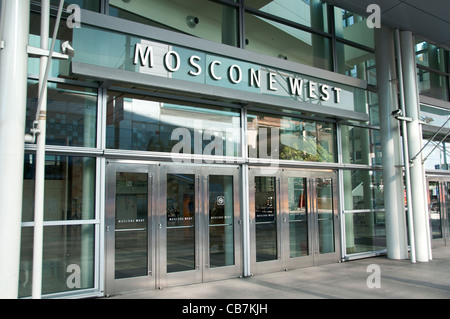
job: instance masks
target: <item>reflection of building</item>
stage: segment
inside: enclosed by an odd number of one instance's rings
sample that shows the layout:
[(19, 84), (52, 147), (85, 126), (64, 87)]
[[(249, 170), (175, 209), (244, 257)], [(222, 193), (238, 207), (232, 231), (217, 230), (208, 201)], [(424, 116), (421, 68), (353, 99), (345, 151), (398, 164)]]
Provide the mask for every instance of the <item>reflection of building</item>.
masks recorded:
[[(436, 17), (449, 11), (445, 0), (437, 13), (422, 3), (420, 9), (431, 12), (414, 21), (403, 22), (401, 18), (414, 8), (406, 2), (390, 7), (381, 0), (383, 29), (368, 28), (365, 2), (302, 0), (212, 0), (120, 0), (64, 1), (81, 6), (81, 28), (69, 28), (67, 11), (61, 20), (47, 86), (44, 176), (38, 174), (40, 147), (30, 138), (23, 146), (23, 132), (28, 133), (36, 118), (39, 93), (41, 14), (46, 3), (50, 3), (51, 26), (55, 25), (58, 1), (3, 0), (0, 87), (0, 175), (3, 180), (0, 191), (0, 241), (9, 243), (0, 249), (0, 297), (40, 297), (33, 289), (32, 274), (43, 280), (40, 292), (50, 298), (100, 296), (138, 289), (150, 289), (316, 265), (383, 254), (390, 258), (429, 261), (434, 245), (445, 245), (450, 234), (450, 182), (448, 148), (450, 129), (448, 23)], [(33, 256), (39, 256), (39, 232), (43, 230), (42, 268), (33, 265)], [(81, 269), (79, 284), (67, 284), (68, 269)], [(68, 41), (76, 52), (70, 59), (59, 52), (62, 43)], [(42, 180), (44, 189), (42, 229), (38, 213)], [(412, 164), (408, 170), (401, 147), (408, 144)], [(403, 132), (402, 121), (407, 121), (407, 131)], [(405, 218), (412, 211), (412, 224)], [(20, 5), (20, 13), (13, 10), (14, 5)], [(425, 221), (429, 212), (431, 228)]]

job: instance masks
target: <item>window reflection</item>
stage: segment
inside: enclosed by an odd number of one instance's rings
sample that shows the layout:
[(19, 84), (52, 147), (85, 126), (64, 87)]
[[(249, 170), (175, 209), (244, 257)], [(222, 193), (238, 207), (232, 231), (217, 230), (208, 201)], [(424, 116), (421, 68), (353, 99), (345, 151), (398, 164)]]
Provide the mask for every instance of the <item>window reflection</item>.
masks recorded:
[(238, 156), (240, 152), (240, 113), (234, 110), (218, 108), (208, 108), (168, 103), (144, 97), (137, 97), (121, 93), (109, 92), (107, 108), (107, 131), (106, 144), (107, 148), (146, 151), (191, 154), (199, 154), (217, 156)]
[(246, 49), (251, 51), (278, 58), (304, 64), (329, 70), (332, 68), (331, 57), (331, 44), (328, 38), (301, 30), (264, 18), (253, 15), (245, 14), (246, 24)]
[(418, 68), (417, 70), (418, 80), (418, 84), (419, 94), (430, 97), (443, 100), (448, 100), (448, 96), (447, 87), (448, 77), (435, 72)]
[(274, 0), (270, 1), (250, 0), (246, 0), (245, 5), (263, 12), (303, 25), (327, 32), (328, 28), (327, 14), (326, 5), (320, 0)]
[(341, 128), (342, 144), (343, 162), (346, 163), (371, 165), (381, 165), (381, 140), (380, 131), (359, 127), (355, 127), (342, 125)]
[(441, 211), (441, 204), (440, 183), (436, 181), (430, 181), (428, 185), (428, 200), (430, 217), (430, 221), (432, 234), (432, 238), (435, 239), (442, 238)]
[(336, 44), (337, 60), (337, 64), (338, 72), (346, 75), (352, 77), (361, 79), (366, 81), (372, 85), (377, 85), (376, 72), (375, 54), (371, 52), (363, 50), (347, 45), (337, 42)]
[(167, 272), (175, 272), (195, 269), (195, 209), (196, 205), (195, 196), (195, 175), (181, 174), (167, 174), (167, 213)]
[(308, 220), (309, 218), (307, 208), (308, 203), (307, 200), (306, 178), (290, 177), (288, 180), (288, 192), (289, 214), (289, 230), (290, 252), (290, 258), (305, 256), (309, 254), (308, 244)]
[(182, 0), (135, 0), (126, 2), (121, 0), (110, 0), (109, 14), (121, 18), (174, 31), (195, 36), (201, 38), (228, 45), (236, 46), (238, 42), (238, 32), (237, 34), (238, 17), (236, 9), (231, 7), (204, 0), (190, 0), (189, 2)]
[(346, 238), (346, 250), (347, 254), (359, 253), (363, 252), (378, 251), (386, 248), (385, 212), (367, 212), (365, 213), (346, 213), (345, 216)]
[(335, 29), (336, 35), (340, 37), (357, 43), (374, 49), (374, 29), (367, 26), (366, 18), (349, 11), (336, 7), (334, 8), (335, 22)]
[(248, 118), (248, 143), (250, 157), (279, 159), (284, 160), (306, 161), (317, 162), (336, 162), (335, 141), (335, 125), (331, 123), (297, 119), (288, 117), (279, 117), (271, 115), (254, 114), (250, 114)]
[(278, 254), (277, 239), (277, 202), (275, 184), (275, 177), (265, 177), (257, 176), (255, 179), (255, 219), (256, 253), (256, 261), (260, 262), (278, 259), (277, 258)]
[(209, 199), (209, 242), (210, 264), (210, 268), (225, 266), (234, 265), (234, 213), (233, 190), (233, 176), (209, 175), (208, 195)]
[[(47, 294), (85, 289), (90, 288), (94, 288), (95, 238), (95, 225), (63, 225), (59, 226), (44, 226), (43, 249), (42, 280), (42, 293)], [(33, 227), (23, 227), (21, 235), (21, 255), (19, 285), (19, 297), (26, 297), (31, 296), (32, 287), (33, 259)], [(75, 271), (81, 276), (76, 282), (68, 276)]]
[[(83, 157), (59, 156), (47, 155), (45, 161), (45, 185), (44, 216), (44, 221), (67, 220), (86, 220), (95, 218), (95, 187), (96, 165), (95, 158)], [(34, 201), (35, 171), (36, 159), (34, 154), (26, 154), (24, 163), (23, 206), (22, 221), (32, 221), (34, 217)]]
[(381, 171), (357, 170), (344, 170), (344, 188), (345, 196), (344, 201), (346, 210), (375, 209), (384, 209), (383, 180)]
[[(97, 111), (97, 89), (87, 88), (56, 83), (48, 83), (47, 113), (47, 121), (46, 144), (64, 146), (96, 147)], [(36, 112), (38, 104), (39, 86), (37, 81), (28, 80), (28, 87), (27, 111), (26, 124), (26, 134), (33, 125), (33, 123), (36, 119)]]

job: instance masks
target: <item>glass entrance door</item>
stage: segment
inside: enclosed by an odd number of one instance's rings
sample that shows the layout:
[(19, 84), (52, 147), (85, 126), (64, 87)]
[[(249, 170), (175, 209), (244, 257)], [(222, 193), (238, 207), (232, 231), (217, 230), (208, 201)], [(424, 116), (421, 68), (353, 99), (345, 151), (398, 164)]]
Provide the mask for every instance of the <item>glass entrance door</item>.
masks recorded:
[(239, 171), (237, 167), (203, 167), (182, 165), (166, 165), (163, 169), (161, 176), (166, 185), (161, 184), (161, 190), (166, 190), (161, 198), (161, 203), (165, 208), (165, 219), (160, 225), (162, 229), (160, 257), (161, 263), (161, 286), (170, 286), (214, 280), (239, 276), (242, 272), (240, 264), (241, 257), (240, 240)]
[(450, 211), (449, 207), (450, 203), (450, 182), (444, 178), (436, 178), (428, 178), (428, 201), (430, 224), (431, 235), (433, 246), (436, 246), (440, 244), (446, 245), (448, 237), (450, 236), (450, 227), (449, 225)]
[(152, 181), (154, 174), (154, 166), (148, 165), (111, 164), (107, 165), (106, 203), (107, 209), (105, 218), (106, 260), (106, 284), (105, 290), (107, 294), (112, 294), (134, 290), (148, 289), (155, 286), (155, 274), (154, 270), (155, 250), (153, 237), (154, 227), (153, 218), (154, 212), (152, 199), (154, 198)]
[(242, 274), (241, 257), (241, 229), (239, 191), (239, 167), (216, 167), (185, 165), (131, 163), (109, 161), (107, 167), (105, 233), (106, 278), (105, 291), (110, 295), (133, 290), (151, 289), (234, 277)]
[(335, 262), (339, 260), (338, 248), (339, 244), (337, 213), (337, 203), (335, 173), (331, 171), (310, 171), (281, 169), (273, 175), (273, 170), (266, 170), (262, 168), (251, 168), (249, 174), (251, 234), (251, 265), (253, 273), (259, 273), (310, 266), (319, 264)]

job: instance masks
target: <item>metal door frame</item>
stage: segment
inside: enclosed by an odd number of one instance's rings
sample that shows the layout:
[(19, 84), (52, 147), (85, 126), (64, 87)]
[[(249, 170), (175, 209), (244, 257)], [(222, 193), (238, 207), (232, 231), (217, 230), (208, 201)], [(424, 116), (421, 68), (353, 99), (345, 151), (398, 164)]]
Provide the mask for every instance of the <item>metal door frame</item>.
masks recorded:
[[(447, 242), (450, 236), (448, 224), (450, 222), (448, 219), (448, 213), (447, 209), (449, 204), (448, 202), (446, 206), (446, 196), (448, 192), (445, 186), (445, 183), (450, 183), (450, 179), (445, 177), (429, 176), (426, 178), (427, 186), (427, 198), (428, 216), (430, 232), (430, 238), (433, 246), (447, 245)], [(439, 198), (440, 212), (441, 228), (442, 238), (433, 239), (431, 220), (431, 200), (429, 196), (429, 188), (430, 182), (435, 182), (438, 184)]]
[[(241, 196), (240, 177), (241, 170), (240, 166), (224, 167), (218, 167), (204, 166), (202, 169), (202, 174), (204, 178), (203, 189), (204, 224), (205, 228), (203, 241), (208, 244), (203, 247), (205, 262), (203, 272), (203, 281), (208, 281), (224, 279), (241, 276), (243, 272), (243, 268), (242, 263), (243, 259), (242, 244), (242, 225)], [(210, 209), (209, 204), (209, 176), (233, 176), (233, 234), (234, 256), (234, 265), (215, 267), (210, 267), (209, 240), (209, 213)]]
[[(154, 217), (155, 207), (156, 189), (154, 182), (156, 164), (141, 162), (107, 160), (105, 179), (106, 183), (105, 216), (105, 295), (110, 295), (130, 291), (150, 289), (156, 287), (156, 281), (157, 275), (155, 271), (156, 256), (155, 252), (156, 242)], [(147, 276), (119, 279), (115, 279), (115, 230), (116, 198), (116, 172), (141, 173), (146, 173), (148, 180), (148, 205), (147, 224), (148, 244), (147, 242), (148, 260), (147, 262), (148, 268)]]
[[(250, 235), (251, 239), (250, 248), (250, 259), (251, 273), (256, 274), (265, 273), (325, 264), (336, 262), (340, 261), (340, 223), (339, 216), (337, 172), (333, 170), (311, 170), (284, 168), (279, 169), (260, 167), (249, 167), (249, 181)], [(255, 176), (262, 176), (275, 177), (276, 184), (277, 208), (277, 259), (269, 261), (260, 262), (256, 262), (256, 240), (255, 207)], [(290, 177), (306, 178), (307, 193), (308, 227), (308, 256), (290, 258), (289, 230), (288, 192), (287, 179)], [(325, 254), (319, 254), (319, 239), (317, 205), (317, 178), (332, 178), (333, 216), (334, 252)]]
[[(158, 228), (160, 231), (158, 252), (159, 258), (158, 269), (159, 267), (158, 286), (160, 288), (204, 282), (235, 277), (242, 275), (242, 229), (240, 201), (240, 185), (239, 180), (240, 166), (203, 166), (192, 164), (162, 164), (159, 170), (160, 181), (159, 214)], [(167, 174), (178, 173), (195, 175), (195, 265), (195, 269), (186, 271), (167, 273), (167, 229), (166, 208), (167, 196), (166, 192), (167, 186)], [(234, 234), (234, 265), (214, 268), (210, 268), (209, 263), (209, 203), (208, 199), (209, 175), (233, 176)]]

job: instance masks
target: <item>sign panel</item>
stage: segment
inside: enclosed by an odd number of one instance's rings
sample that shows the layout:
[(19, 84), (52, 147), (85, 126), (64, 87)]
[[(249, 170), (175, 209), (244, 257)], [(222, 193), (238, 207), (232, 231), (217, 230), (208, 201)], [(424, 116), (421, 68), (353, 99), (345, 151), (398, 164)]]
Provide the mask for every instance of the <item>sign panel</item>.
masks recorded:
[(181, 80), (265, 95), (270, 95), (313, 104), (341, 109), (366, 113), (365, 91), (361, 89), (288, 71), (267, 66), (188, 48), (141, 38), (127, 34), (119, 33), (92, 27), (86, 26), (79, 29), (74, 29), (73, 44), (78, 49), (73, 61), (129, 71), (137, 73)]

